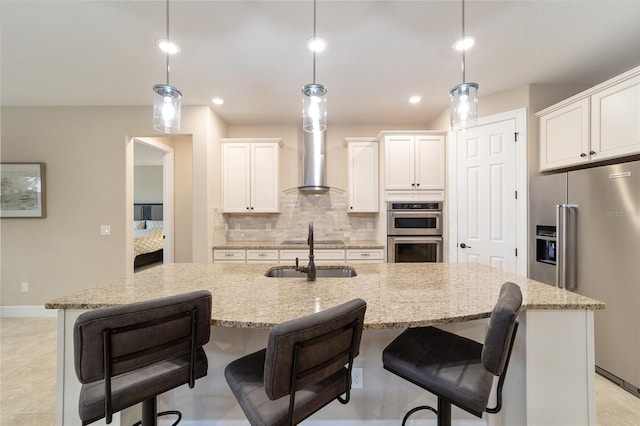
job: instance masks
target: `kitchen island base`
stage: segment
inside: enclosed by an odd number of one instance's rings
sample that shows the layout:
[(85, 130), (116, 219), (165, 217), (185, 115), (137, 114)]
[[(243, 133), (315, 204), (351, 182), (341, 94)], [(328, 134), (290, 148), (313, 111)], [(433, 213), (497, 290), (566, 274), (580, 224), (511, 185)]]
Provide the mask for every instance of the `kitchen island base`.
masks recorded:
[[(592, 310), (526, 310), (519, 315), (520, 326), (505, 383), (502, 411), (495, 415), (486, 415), (480, 419), (452, 406), (453, 425), (595, 425), (595, 378)], [(354, 367), (364, 368), (363, 389), (352, 389), (350, 404), (342, 405), (334, 401), (335, 407), (317, 413), (304, 423), (315, 425), (354, 426), (368, 424), (379, 426), (398, 425), (406, 412), (413, 406), (436, 403), (435, 396), (383, 370), (381, 356), (384, 347), (401, 333), (402, 329), (364, 330), (359, 357), (355, 358)], [(198, 381), (192, 390), (185, 386), (161, 395), (158, 399), (159, 409), (177, 409), (183, 412), (185, 426), (206, 425), (232, 426), (249, 424), (224, 380), (224, 367), (233, 360), (266, 346), (268, 330), (212, 326), (211, 340), (205, 347), (209, 362), (209, 374)], [(83, 310), (58, 310), (59, 339), (56, 425), (80, 425), (77, 408), (80, 385), (75, 376), (73, 361), (73, 326), (77, 317)], [(442, 325), (443, 329), (480, 341), (484, 338), (488, 321), (481, 319)], [(130, 425), (139, 419), (140, 407), (132, 407), (115, 416), (112, 425)], [(434, 416), (426, 412), (422, 417), (417, 417), (415, 424), (435, 425)]]

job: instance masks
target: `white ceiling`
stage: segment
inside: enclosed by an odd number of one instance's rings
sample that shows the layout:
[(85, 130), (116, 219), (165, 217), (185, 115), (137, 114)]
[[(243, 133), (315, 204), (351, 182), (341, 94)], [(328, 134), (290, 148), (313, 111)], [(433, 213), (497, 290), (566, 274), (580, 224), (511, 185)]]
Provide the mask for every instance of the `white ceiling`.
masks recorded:
[[(155, 47), (155, 40), (165, 36), (165, 6), (164, 1), (122, 0), (1, 0), (1, 103), (5, 105), (152, 105), (152, 85), (165, 82), (165, 56)], [(317, 58), (317, 82), (328, 86), (328, 124), (426, 124), (448, 107), (448, 91), (461, 81), (461, 55), (450, 47), (461, 32), (461, 1), (364, 1), (317, 0), (317, 32), (328, 40), (328, 49)], [(182, 90), (184, 105), (209, 105), (213, 96), (225, 97), (226, 104), (212, 107), (228, 124), (300, 124), (301, 86), (312, 81), (312, 55), (305, 45), (312, 32), (312, 4), (310, 0), (271, 1), (171, 0), (171, 38), (181, 46), (181, 52), (171, 58), (171, 84)], [(499, 1), (467, 0), (467, 33), (477, 37), (476, 46), (467, 54), (467, 80), (480, 84), (480, 97), (530, 83), (550, 84), (557, 83), (595, 84), (640, 64), (640, 0), (575, 0)], [(419, 93), (424, 98), (420, 105), (408, 105), (408, 96)]]

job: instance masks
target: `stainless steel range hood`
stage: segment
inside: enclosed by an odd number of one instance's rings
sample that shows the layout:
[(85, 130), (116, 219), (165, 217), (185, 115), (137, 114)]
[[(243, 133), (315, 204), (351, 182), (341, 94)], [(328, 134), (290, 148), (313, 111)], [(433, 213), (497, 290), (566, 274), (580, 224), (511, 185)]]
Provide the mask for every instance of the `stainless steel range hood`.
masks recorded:
[(316, 131), (314, 132), (303, 132), (303, 185), (298, 187), (299, 191), (307, 193), (321, 193), (329, 191), (329, 187), (325, 184), (326, 166), (325, 160), (326, 156), (325, 131)]

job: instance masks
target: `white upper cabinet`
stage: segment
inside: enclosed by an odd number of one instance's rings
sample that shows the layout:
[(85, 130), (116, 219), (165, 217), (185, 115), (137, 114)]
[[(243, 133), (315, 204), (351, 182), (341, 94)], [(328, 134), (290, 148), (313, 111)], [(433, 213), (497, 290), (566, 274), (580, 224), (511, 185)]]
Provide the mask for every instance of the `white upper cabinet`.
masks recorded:
[(594, 160), (600, 160), (639, 153), (640, 149), (640, 74), (616, 85), (603, 90), (591, 96), (592, 119), (591, 138), (592, 155)]
[(223, 213), (277, 213), (279, 209), (278, 205), (279, 187), (278, 174), (279, 154), (278, 150), (280, 139), (222, 139), (222, 175)]
[(540, 170), (546, 170), (571, 166), (589, 162), (589, 99), (585, 98), (569, 104), (540, 117)]
[(540, 171), (558, 169), (640, 153), (640, 66), (537, 113), (540, 129)]
[(348, 153), (348, 212), (366, 212), (377, 213), (379, 206), (379, 172), (378, 153), (379, 145), (377, 141), (373, 140), (363, 140), (356, 138), (346, 138)]
[(384, 136), (385, 152), (385, 187), (386, 191), (400, 190), (404, 191), (443, 190), (445, 185), (444, 135), (416, 135), (404, 134), (402, 135), (388, 135)]

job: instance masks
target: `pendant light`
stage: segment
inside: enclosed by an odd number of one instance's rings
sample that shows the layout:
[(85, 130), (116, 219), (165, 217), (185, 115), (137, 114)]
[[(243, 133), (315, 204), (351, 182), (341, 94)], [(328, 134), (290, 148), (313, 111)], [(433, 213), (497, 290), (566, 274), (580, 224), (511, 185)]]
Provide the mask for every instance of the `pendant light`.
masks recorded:
[[(170, 85), (170, 75), (169, 52), (167, 49), (166, 56), (166, 84), (157, 84), (153, 86), (154, 94), (153, 121), (153, 125), (154, 129), (167, 133), (176, 132), (180, 130), (181, 102), (182, 92), (178, 89)], [(169, 32), (169, 0), (166, 0), (166, 40), (170, 43)]]
[[(313, 83), (305, 85), (302, 90), (303, 96), (303, 130), (306, 132), (321, 132), (326, 130), (326, 95), (327, 91), (324, 85), (316, 83), (316, 49), (313, 49)], [(316, 34), (316, 0), (313, 1), (313, 40), (317, 39)]]
[[(454, 87), (450, 92), (451, 108), (450, 106), (451, 118), (451, 130), (456, 131), (474, 127), (477, 123), (477, 109), (478, 103), (477, 92), (479, 87), (477, 83), (465, 82), (465, 48), (462, 48), (462, 83)], [(465, 2), (462, 0), (462, 39), (465, 40)]]

